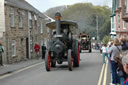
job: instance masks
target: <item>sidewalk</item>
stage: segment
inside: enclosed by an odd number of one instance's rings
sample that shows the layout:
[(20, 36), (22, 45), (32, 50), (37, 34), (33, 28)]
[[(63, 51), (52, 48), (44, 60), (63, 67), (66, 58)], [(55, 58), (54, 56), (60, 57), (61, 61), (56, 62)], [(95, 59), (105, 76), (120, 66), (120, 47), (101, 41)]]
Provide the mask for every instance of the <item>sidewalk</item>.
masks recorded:
[(36, 60), (38, 59), (35, 59), (24, 61), (18, 63), (12, 64), (7, 64), (3, 66), (0, 66), (0, 75), (3, 75), (17, 70), (27, 67), (40, 62), (41, 62), (45, 61), (43, 60), (40, 58), (41, 59)]

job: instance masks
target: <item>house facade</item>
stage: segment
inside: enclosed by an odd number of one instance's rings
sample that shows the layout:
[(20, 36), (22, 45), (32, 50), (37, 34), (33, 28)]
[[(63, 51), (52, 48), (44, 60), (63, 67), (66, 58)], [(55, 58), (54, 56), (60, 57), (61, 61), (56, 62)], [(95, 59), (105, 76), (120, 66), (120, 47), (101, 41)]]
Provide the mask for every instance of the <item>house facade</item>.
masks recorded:
[(111, 21), (112, 25), (111, 28), (112, 26), (111, 30), (114, 26), (116, 37), (118, 38), (123, 37), (127, 37), (128, 35), (128, 30), (127, 15), (126, 10), (127, 4), (127, 0), (113, 0), (112, 12), (112, 16), (110, 17), (114, 20)]
[[(3, 63), (12, 63), (19, 62), (24, 60), (36, 58), (34, 50), (34, 46), (36, 42), (37, 43), (41, 46), (44, 42), (46, 46), (49, 39), (49, 30), (45, 25), (46, 22), (50, 22), (46, 19), (48, 17), (46, 16), (42, 13), (36, 9), (27, 2), (24, 0), (1, 0), (0, 3), (0, 15), (5, 16), (3, 17), (0, 16), (0, 17), (2, 24), (0, 22), (0, 29), (2, 29), (2, 31), (0, 33), (1, 40), (3, 44), (2, 44), (4, 48), (4, 55), (2, 59), (3, 61)], [(41, 51), (40, 54), (41, 56)], [(4, 23), (6, 24), (3, 24)]]

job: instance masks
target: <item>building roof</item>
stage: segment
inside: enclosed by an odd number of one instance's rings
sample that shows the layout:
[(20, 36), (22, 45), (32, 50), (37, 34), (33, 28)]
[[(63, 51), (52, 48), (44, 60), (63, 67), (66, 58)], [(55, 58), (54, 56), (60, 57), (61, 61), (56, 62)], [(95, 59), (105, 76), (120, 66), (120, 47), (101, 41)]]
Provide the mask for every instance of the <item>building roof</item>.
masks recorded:
[(30, 4), (26, 1), (24, 0), (5, 0), (5, 4), (13, 6), (26, 10), (33, 12), (37, 14), (41, 17), (43, 18), (47, 18), (45, 15), (35, 8)]

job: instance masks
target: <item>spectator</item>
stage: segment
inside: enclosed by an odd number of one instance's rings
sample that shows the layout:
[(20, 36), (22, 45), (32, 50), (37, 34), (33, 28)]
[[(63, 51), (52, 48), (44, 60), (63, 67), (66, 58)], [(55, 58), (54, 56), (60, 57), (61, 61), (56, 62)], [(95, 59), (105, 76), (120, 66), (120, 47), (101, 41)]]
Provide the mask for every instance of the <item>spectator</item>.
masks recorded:
[(123, 50), (127, 50), (128, 48), (128, 39), (124, 38), (122, 39), (121, 40), (122, 44), (122, 48)]
[(126, 74), (126, 80), (124, 81), (124, 85), (128, 85), (128, 75), (127, 77), (128, 73), (128, 54), (122, 58), (122, 62), (124, 70)]
[(2, 66), (3, 65), (2, 60), (2, 53), (4, 52), (1, 41), (0, 44), (0, 65)]
[(34, 50), (35, 48), (36, 57), (39, 58), (40, 46), (39, 44), (35, 43)]
[(114, 44), (108, 52), (110, 55), (111, 53), (111, 62), (112, 76), (112, 83), (109, 85), (115, 85), (120, 84), (120, 79), (117, 73), (118, 64), (115, 59), (116, 56), (119, 56), (120, 58), (120, 51), (118, 51), (122, 49), (122, 48), (118, 39), (115, 39), (114, 42)]
[(45, 57), (46, 49), (46, 47), (43, 43), (42, 50), (42, 59), (46, 58)]

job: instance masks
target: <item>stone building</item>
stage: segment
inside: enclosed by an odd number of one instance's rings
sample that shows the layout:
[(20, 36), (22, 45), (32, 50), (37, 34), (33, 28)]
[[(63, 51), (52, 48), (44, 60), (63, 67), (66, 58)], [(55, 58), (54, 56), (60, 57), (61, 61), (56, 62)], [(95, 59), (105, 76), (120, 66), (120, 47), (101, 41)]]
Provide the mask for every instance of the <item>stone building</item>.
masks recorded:
[(2, 59), (3, 61), (3, 63), (13, 63), (28, 59), (36, 58), (35, 53), (33, 48), (35, 43), (37, 42), (40, 46), (44, 43), (46, 45), (49, 38), (49, 30), (50, 29), (46, 28), (45, 23), (49, 21), (47, 19), (48, 17), (46, 16), (31, 5), (27, 2), (24, 0), (0, 0), (0, 15), (3, 15), (1, 16), (0, 17), (0, 34), (1, 40), (3, 44), (4, 50), (4, 55)]

